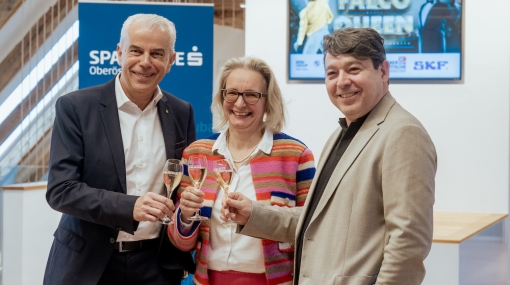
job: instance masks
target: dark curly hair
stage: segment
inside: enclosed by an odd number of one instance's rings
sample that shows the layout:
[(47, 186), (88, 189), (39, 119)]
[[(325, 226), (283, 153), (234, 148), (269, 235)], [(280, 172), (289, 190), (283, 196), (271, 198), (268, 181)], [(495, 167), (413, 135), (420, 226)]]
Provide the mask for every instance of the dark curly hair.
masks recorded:
[(345, 29), (338, 29), (334, 31), (332, 35), (328, 35), (324, 37), (323, 45), (324, 55), (328, 53), (334, 56), (337, 56), (343, 54), (347, 54), (359, 59), (366, 59), (370, 58), (372, 60), (374, 68), (378, 68), (386, 59), (386, 53), (384, 47), (384, 39), (374, 29), (368, 28), (347, 28)]

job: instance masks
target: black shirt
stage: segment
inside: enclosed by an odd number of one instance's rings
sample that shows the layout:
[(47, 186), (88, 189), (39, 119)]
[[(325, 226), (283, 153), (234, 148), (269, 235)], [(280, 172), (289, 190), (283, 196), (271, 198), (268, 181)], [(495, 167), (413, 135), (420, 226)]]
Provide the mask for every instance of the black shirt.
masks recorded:
[(316, 184), (315, 190), (312, 196), (307, 198), (311, 200), (308, 210), (305, 214), (305, 218), (304, 223), (297, 240), (296, 249), (296, 267), (295, 265), (296, 270), (294, 274), (294, 284), (298, 284), (300, 271), (300, 267), (302, 252), (302, 246), (304, 239), (304, 233), (309, 224), (315, 210), (330, 178), (340, 159), (368, 116), (368, 114), (353, 122), (348, 126), (345, 118), (340, 118), (339, 123), (342, 129), (341, 135), (337, 141), (321, 172)]

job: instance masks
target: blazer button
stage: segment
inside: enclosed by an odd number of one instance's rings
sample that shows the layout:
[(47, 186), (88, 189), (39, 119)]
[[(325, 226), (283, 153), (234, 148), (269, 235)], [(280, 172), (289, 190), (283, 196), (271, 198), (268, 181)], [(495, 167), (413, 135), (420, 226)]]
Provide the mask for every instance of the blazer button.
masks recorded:
[(284, 204), (287, 205), (289, 204), (290, 200), (289, 198), (285, 198), (284, 200)]
[(110, 242), (111, 244), (115, 243), (115, 239), (114, 238), (110, 238)]

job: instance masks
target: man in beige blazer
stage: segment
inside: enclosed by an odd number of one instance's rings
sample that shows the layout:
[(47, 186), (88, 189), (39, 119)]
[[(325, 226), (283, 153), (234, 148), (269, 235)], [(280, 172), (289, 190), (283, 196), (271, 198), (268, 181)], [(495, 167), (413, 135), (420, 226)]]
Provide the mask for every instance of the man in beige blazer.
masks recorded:
[[(296, 246), (294, 284), (326, 285), (331, 284), (340, 285), (383, 284), (408, 285), (421, 284), (425, 275), (424, 260), (429, 252), (432, 242), (435, 177), (437, 163), (435, 148), (428, 134), (420, 122), (397, 103), (388, 90), (389, 64), (385, 57), (383, 40), (374, 29), (344, 29), (324, 38), (326, 86), (331, 102), (345, 115), (340, 120), (340, 127), (331, 135), (321, 155), (307, 201), (302, 208), (288, 208), (272, 207), (268, 204), (252, 201), (237, 193), (231, 193), (224, 203), (223, 219), (230, 218), (240, 225), (239, 230), (241, 234), (292, 243)], [(230, 213), (227, 206), (236, 208)]]

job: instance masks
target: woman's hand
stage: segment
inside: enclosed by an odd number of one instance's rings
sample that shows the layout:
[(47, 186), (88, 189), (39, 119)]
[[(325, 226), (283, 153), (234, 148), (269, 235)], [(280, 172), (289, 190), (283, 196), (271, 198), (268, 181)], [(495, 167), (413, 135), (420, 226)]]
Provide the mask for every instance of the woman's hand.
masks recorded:
[(190, 186), (188, 186), (181, 195), (179, 208), (181, 209), (181, 220), (186, 223), (190, 223), (192, 221), (188, 219), (195, 214), (194, 213), (199, 211), (199, 210), (203, 205), (203, 201), (204, 201), (203, 197), (205, 193), (197, 188)]

